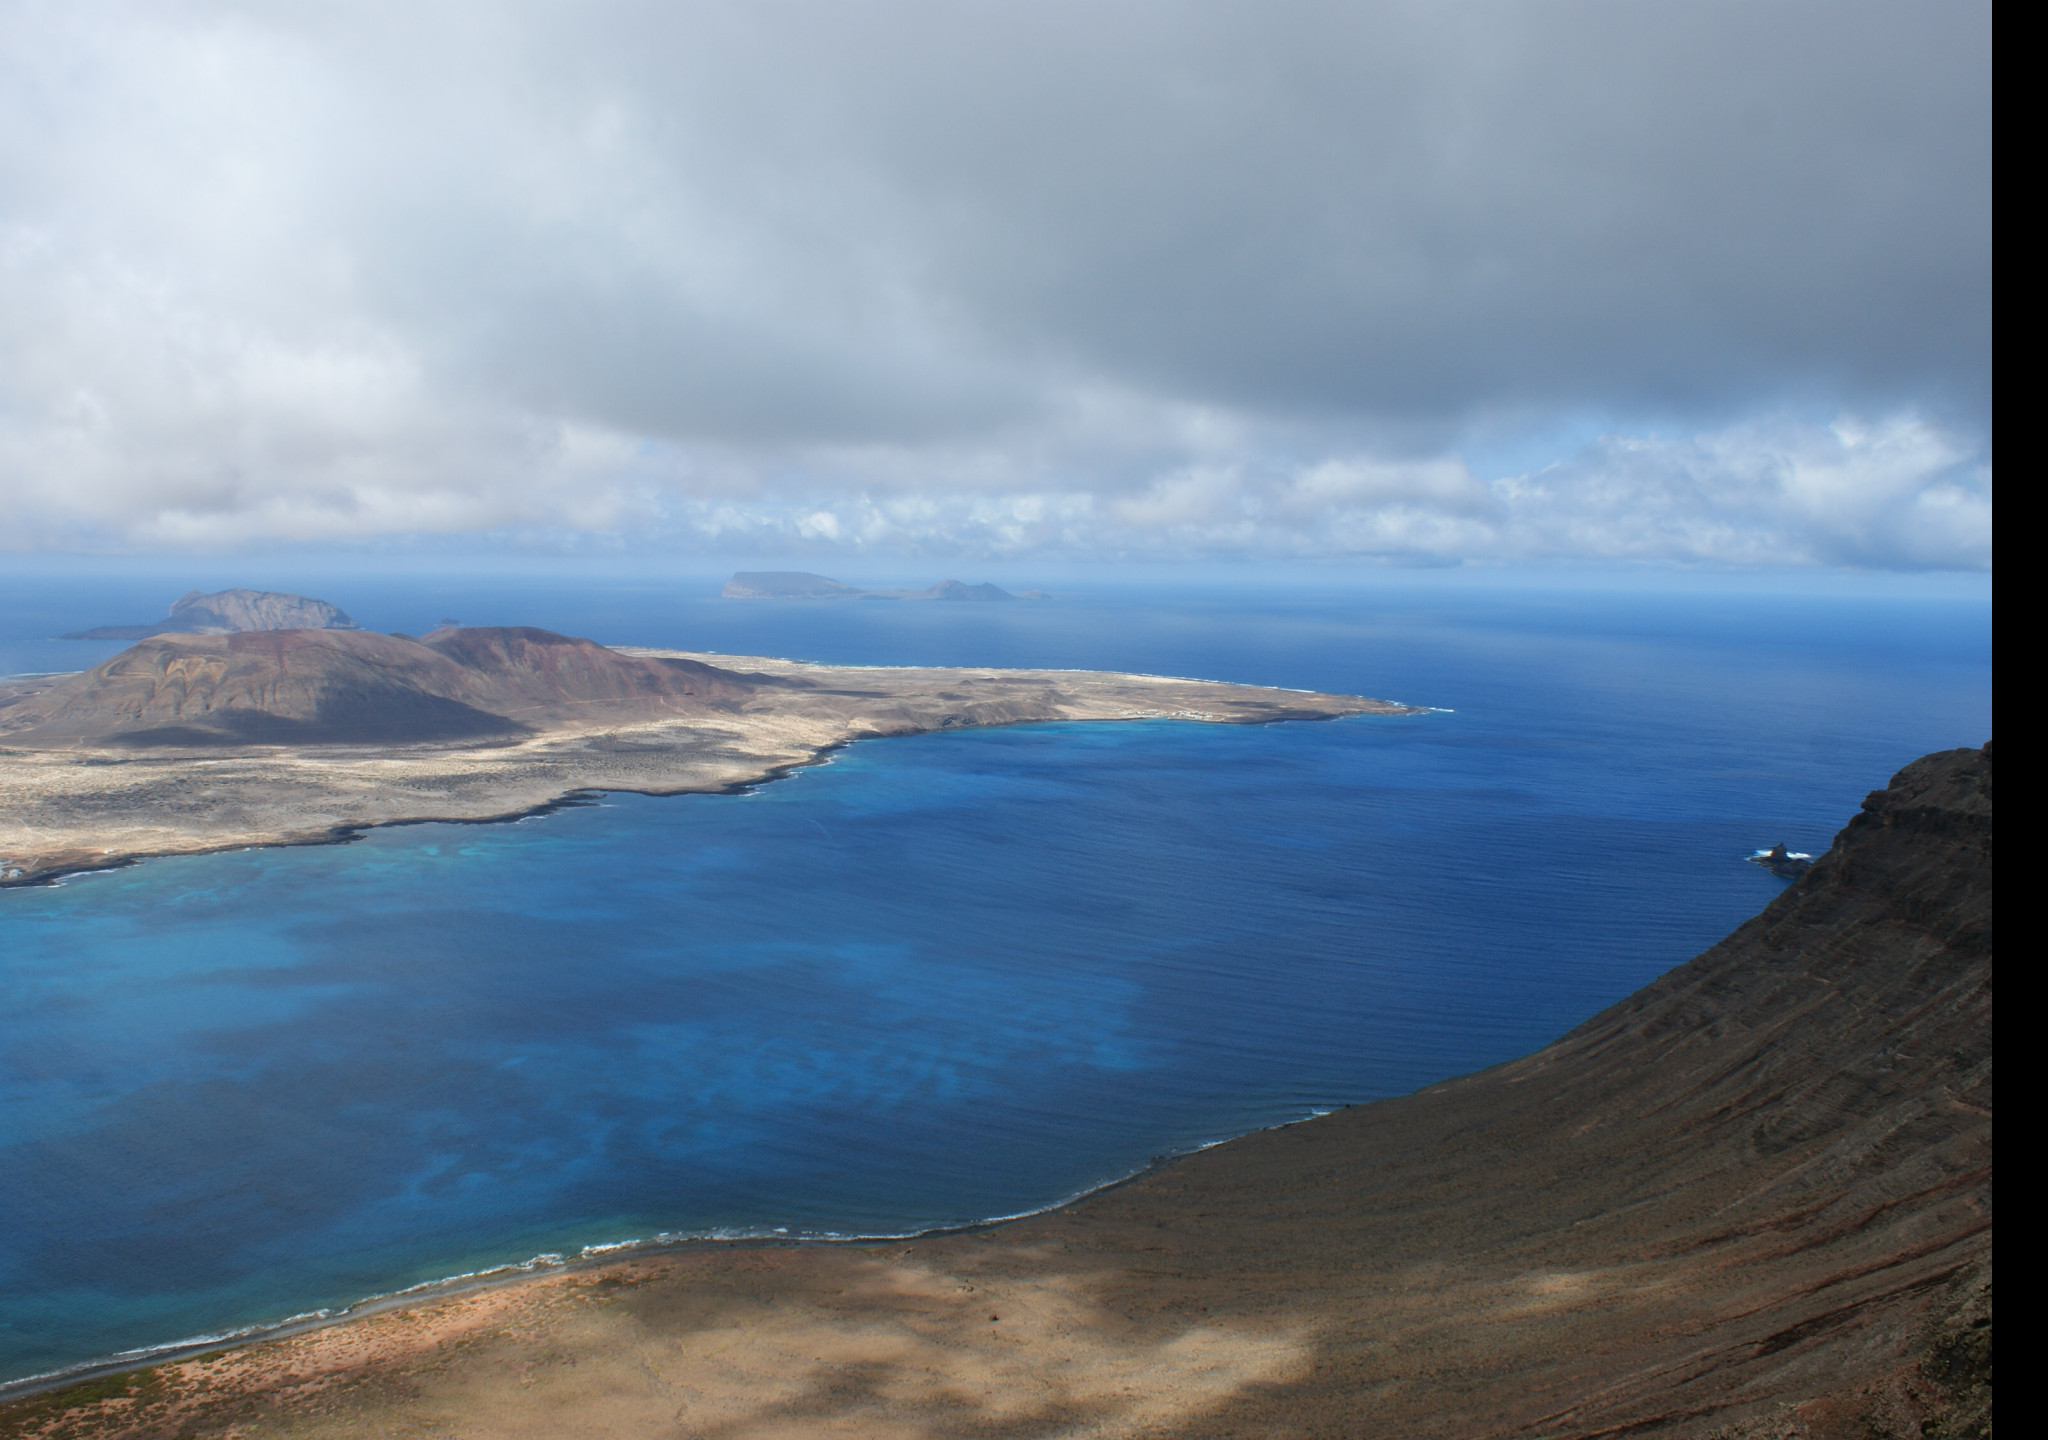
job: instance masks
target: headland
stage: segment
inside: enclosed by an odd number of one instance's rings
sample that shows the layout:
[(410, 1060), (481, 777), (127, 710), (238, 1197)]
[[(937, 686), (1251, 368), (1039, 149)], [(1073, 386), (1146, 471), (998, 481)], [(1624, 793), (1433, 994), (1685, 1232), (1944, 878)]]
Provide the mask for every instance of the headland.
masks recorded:
[(1234, 724), (1418, 712), (1386, 701), (1175, 678), (1093, 671), (830, 666), (776, 659), (602, 645), (529, 627), (448, 627), (417, 638), (336, 628), (154, 634), (84, 673), (0, 681), (0, 883), (19, 884), (146, 857), (272, 844), (331, 842), (373, 825), (429, 820), (474, 821), (515, 818), (594, 790), (665, 794), (733, 791), (813, 763), (855, 739), (1028, 722), (1162, 718)]

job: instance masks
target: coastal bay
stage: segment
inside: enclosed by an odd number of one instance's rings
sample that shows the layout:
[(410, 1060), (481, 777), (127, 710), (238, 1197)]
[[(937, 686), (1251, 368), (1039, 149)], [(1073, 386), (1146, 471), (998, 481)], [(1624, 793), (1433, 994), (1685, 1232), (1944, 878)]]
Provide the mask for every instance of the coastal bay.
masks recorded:
[(573, 1437), (669, 1430), (770, 1439), (797, 1435), (1414, 1436), (1662, 1434), (1748, 1440), (1987, 1434), (1991, 1399), (1991, 747), (1925, 756), (1868, 798), (1815, 868), (1724, 941), (1526, 1058), (1396, 1098), (1240, 1138), (1042, 1216), (885, 1246), (718, 1245), (646, 1254), (483, 1292), (392, 1305), (348, 1323), (0, 1408), (10, 1434), (152, 1435), (176, 1430), (309, 1439), (371, 1433)]
[[(1785, 655), (1783, 608), (1759, 605), (1731, 648), (1726, 615), (1689, 604), (1639, 605), (1624, 629), (1602, 610), (1531, 613), (1523, 601), (1385, 618), (1336, 600), (1187, 612), (1128, 601), (1086, 607), (846, 607), (814, 613), (704, 602), (628, 623), (623, 600), (577, 593), (537, 607), (560, 628), (647, 642), (686, 632), (722, 653), (941, 663), (959, 672), (1072, 664), (1431, 700), (1449, 711), (1295, 727), (1135, 720), (957, 728), (853, 747), (746, 795), (604, 800), (514, 825), (376, 827), (352, 844), (185, 856), (0, 895), (8, 968), (0, 1049), (18, 1058), (0, 1161), (6, 1378), (65, 1370), (113, 1353), (263, 1323), (464, 1272), (660, 1234), (896, 1234), (1040, 1208), (1171, 1154), (1524, 1055), (1701, 948), (1769, 900), (1781, 883), (1741, 857), (1781, 837), (1816, 854), (1871, 779), (1946, 736), (1989, 728), (1988, 664), (1974, 657), (1975, 624), (1808, 609)], [(320, 1344), (381, 1346), (534, 1295), (578, 1306), (622, 1289), (557, 1278), (330, 1336)], [(447, 609), (348, 596), (355, 612), (388, 629)], [(744, 1284), (826, 1253), (769, 1246), (742, 1264)], [(16, 668), (47, 666), (48, 645), (20, 643)]]
[(1990, 5), (970, 5), (143, 5), (83, 1), (0, 10), (0, 271), (0, 1082), (0, 1440), (1994, 1440), (1994, 43)]

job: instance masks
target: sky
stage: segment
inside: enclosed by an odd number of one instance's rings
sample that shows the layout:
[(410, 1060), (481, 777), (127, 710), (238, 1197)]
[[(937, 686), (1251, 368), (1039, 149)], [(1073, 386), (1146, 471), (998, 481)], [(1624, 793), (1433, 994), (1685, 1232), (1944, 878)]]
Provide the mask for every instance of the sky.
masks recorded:
[(1546, 563), (1988, 571), (1991, 552), (1991, 8), (1978, 0), (1422, 3), (1099, 0), (329, 0), (319, 5), (196, 0), (0, 0), (0, 552), (21, 555), (543, 551), (832, 559), (1207, 560), (1418, 566)]

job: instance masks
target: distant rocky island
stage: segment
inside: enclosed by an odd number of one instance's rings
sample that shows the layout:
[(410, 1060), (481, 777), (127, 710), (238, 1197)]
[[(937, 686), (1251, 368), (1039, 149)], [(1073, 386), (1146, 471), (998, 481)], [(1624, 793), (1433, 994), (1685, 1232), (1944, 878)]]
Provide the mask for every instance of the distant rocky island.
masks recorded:
[(67, 640), (135, 640), (163, 634), (218, 634), (307, 629), (354, 630), (360, 628), (341, 609), (327, 602), (296, 594), (236, 588), (214, 593), (191, 591), (172, 604), (167, 619), (154, 623), (104, 625), (59, 636)]
[[(337, 839), (369, 825), (409, 820), (510, 818), (592, 790), (665, 794), (740, 788), (810, 763), (852, 739), (1034, 721), (1168, 719), (1237, 724), (1417, 711), (1394, 702), (1162, 677), (1085, 671), (856, 667), (605, 645), (532, 627), (442, 627), (419, 637), (357, 630), (338, 608), (302, 597), (231, 591), (183, 600), (173, 619), (186, 626), (207, 615), (221, 624), (152, 634), (81, 674), (0, 679), (0, 885), (121, 863), (136, 856)], [(277, 618), (318, 618), (320, 626), (277, 628)]]
[(1050, 596), (1037, 588), (1013, 594), (991, 583), (969, 584), (949, 579), (923, 590), (896, 589), (875, 590), (856, 588), (824, 576), (802, 572), (738, 572), (723, 586), (721, 597), (731, 599), (837, 599), (975, 601), (1050, 600)]

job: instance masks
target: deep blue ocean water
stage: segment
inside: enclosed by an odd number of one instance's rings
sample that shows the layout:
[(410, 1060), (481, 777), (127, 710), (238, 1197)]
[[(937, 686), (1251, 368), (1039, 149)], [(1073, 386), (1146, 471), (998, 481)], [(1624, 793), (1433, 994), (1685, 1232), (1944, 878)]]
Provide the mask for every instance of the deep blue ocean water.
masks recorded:
[(606, 640), (880, 663), (1098, 666), (1347, 691), (1448, 708), (1448, 713), (1250, 728), (1155, 723), (1036, 726), (869, 742), (749, 795), (607, 799), (510, 825), (389, 827), (352, 844), (173, 859), (0, 895), (0, 1380), (329, 1306), (454, 1274), (663, 1233), (892, 1234), (1034, 1209), (1130, 1172), (1155, 1156), (1494, 1063), (1536, 1047), (1719, 938), (1780, 888), (1742, 856), (1780, 838), (1817, 853), (1867, 792), (1913, 756), (1990, 734), (1989, 588), (1906, 592), (1476, 584), (1080, 586), (1047, 606), (720, 603), (703, 577), (85, 576), (0, 579), (0, 672), (78, 668), (119, 647), (47, 640), (57, 630), (155, 616), (185, 585), (270, 584), (333, 598), (373, 628), (419, 631), (441, 618), (541, 624)]

